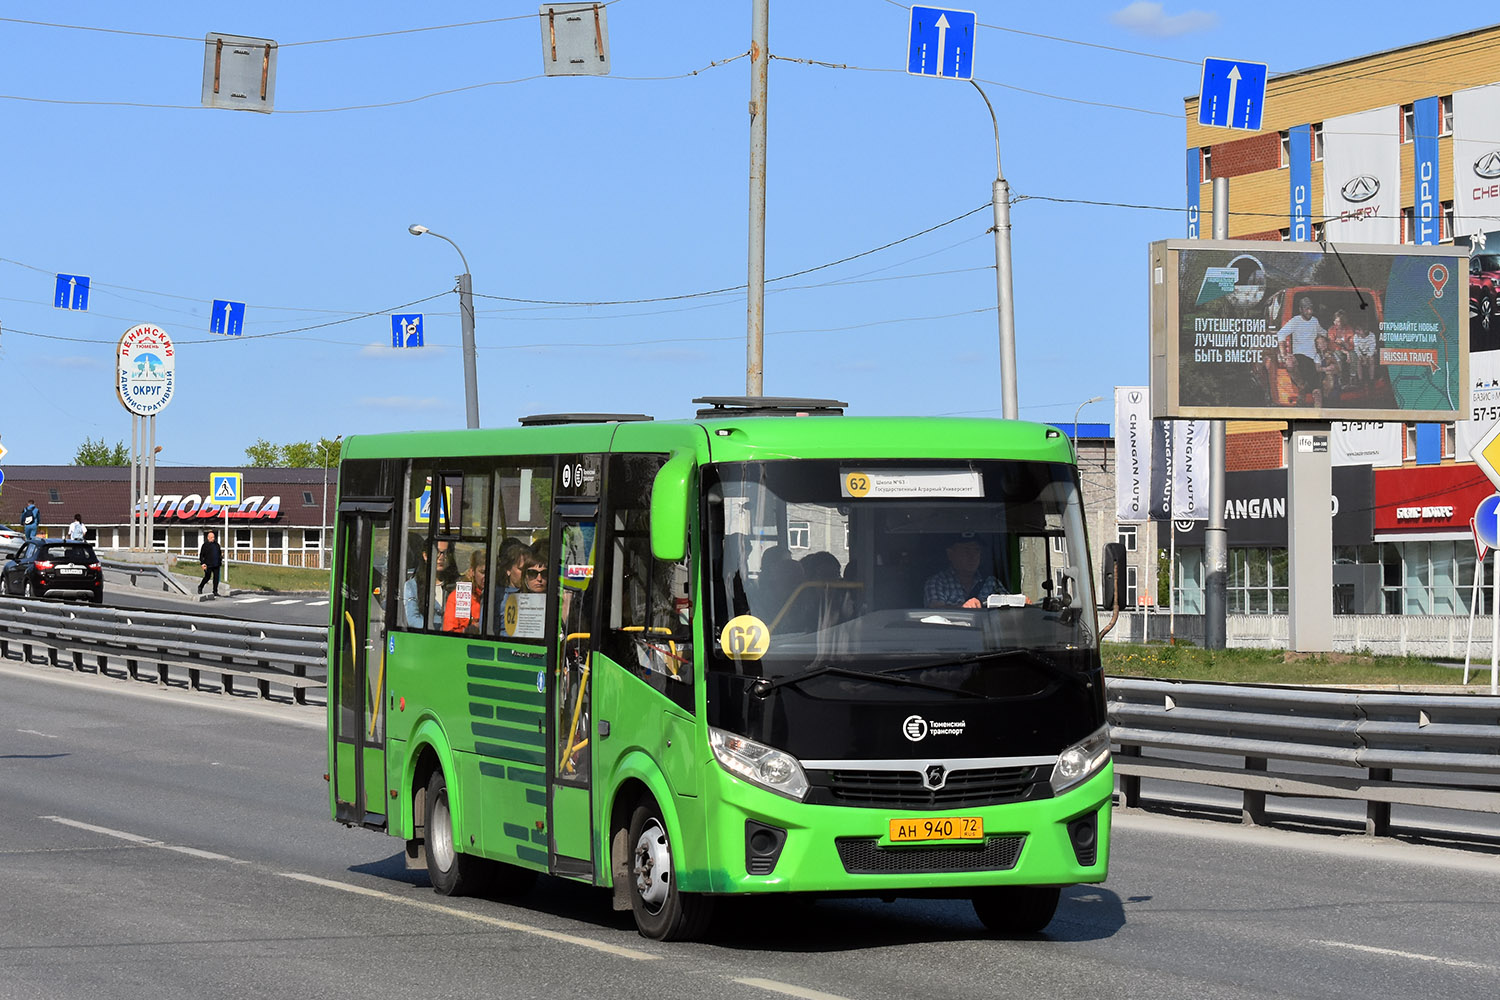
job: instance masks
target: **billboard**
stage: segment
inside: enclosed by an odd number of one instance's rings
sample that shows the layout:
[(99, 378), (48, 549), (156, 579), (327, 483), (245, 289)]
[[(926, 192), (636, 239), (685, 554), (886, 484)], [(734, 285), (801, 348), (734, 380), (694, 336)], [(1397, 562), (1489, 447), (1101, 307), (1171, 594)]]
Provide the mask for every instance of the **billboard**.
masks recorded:
[[(1225, 525), (1229, 547), (1286, 547), (1288, 543), (1287, 514), (1287, 468), (1228, 472), (1225, 476)], [(1367, 545), (1374, 538), (1376, 475), (1368, 465), (1337, 467), (1332, 468), (1330, 506), (1334, 546)], [(1177, 545), (1182, 546), (1203, 546), (1204, 526), (1202, 522), (1177, 522)], [(1403, 472), (1416, 470), (1389, 470)]]
[(1467, 313), (1468, 255), (1449, 247), (1179, 240), (1153, 242), (1150, 249), (1151, 337), (1151, 400), (1154, 417), (1449, 421), (1467, 415), (1469, 317)]

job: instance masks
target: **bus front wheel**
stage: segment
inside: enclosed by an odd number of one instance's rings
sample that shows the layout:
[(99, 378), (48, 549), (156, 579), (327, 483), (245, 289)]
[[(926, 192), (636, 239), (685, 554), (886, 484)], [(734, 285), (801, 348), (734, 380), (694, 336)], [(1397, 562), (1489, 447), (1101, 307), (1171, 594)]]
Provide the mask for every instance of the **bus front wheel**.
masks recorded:
[(1055, 886), (999, 886), (983, 890), (974, 896), (972, 902), (977, 915), (983, 924), (991, 931), (998, 934), (1039, 934), (1052, 920), (1060, 899), (1060, 888)]
[(433, 773), (426, 790), (425, 835), (425, 851), (427, 868), (433, 888), (442, 895), (453, 896), (465, 895), (474, 891), (479, 881), (482, 859), (458, 851), (445, 777), (440, 769)]
[(628, 830), (630, 896), (634, 918), (641, 936), (656, 940), (694, 940), (702, 936), (711, 915), (712, 901), (707, 897), (679, 891), (671, 843), (659, 808), (653, 800), (646, 798), (633, 811)]

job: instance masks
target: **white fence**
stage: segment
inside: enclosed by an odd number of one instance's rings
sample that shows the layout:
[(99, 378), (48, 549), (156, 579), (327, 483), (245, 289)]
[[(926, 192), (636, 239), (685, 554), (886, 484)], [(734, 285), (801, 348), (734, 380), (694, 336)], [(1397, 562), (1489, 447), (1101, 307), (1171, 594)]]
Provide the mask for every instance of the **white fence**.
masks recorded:
[[(1463, 660), (1470, 619), (1462, 615), (1337, 615), (1333, 617), (1333, 638), (1335, 649), (1342, 652), (1366, 651), (1382, 655), (1411, 655), (1442, 659)], [(1172, 637), (1202, 646), (1204, 639), (1203, 615), (1178, 614), (1173, 618), (1159, 611), (1121, 613), (1120, 620), (1104, 641), (1122, 642), (1165, 641)], [(1226, 623), (1226, 644), (1234, 648), (1285, 648), (1288, 640), (1287, 615), (1228, 615)], [(1475, 616), (1471, 659), (1488, 667), (1490, 656), (1491, 617)]]

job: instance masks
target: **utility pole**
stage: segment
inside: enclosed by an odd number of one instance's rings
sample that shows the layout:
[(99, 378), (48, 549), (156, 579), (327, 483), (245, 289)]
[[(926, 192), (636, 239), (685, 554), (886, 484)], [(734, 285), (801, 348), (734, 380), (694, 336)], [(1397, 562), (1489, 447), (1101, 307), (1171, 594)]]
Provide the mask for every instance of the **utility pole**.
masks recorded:
[(992, 187), (992, 207), (994, 224), (997, 283), (1002, 414), (1005, 419), (1019, 419), (1016, 363), (1013, 285), (1011, 249), (1010, 197), (1008, 183), (1003, 176), (998, 121), (991, 102), (978, 83), (971, 79), (990, 112), (995, 133), (997, 175)]
[(751, 397), (763, 395), (764, 364), (763, 359), (765, 261), (765, 214), (767, 147), (768, 47), (768, 0), (752, 0), (751, 97), (749, 107), (751, 119), (750, 146), (749, 238), (747, 304), (747, 351), (746, 394)]
[[(1217, 419), (1209, 422), (1210, 435), (1208, 500), (1209, 514), (1204, 536), (1205, 576), (1205, 647), (1209, 649), (1225, 649), (1227, 644), (1227, 530), (1225, 522), (1227, 433), (1225, 420)], [(1213, 181), (1212, 236), (1217, 240), (1229, 239), (1228, 222), (1229, 183), (1227, 177), (1214, 177)]]

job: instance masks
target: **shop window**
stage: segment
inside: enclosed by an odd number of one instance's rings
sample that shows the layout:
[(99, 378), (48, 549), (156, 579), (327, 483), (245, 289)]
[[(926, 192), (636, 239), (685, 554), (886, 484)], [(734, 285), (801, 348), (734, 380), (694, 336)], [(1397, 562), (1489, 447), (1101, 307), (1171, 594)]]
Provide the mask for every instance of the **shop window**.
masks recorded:
[(321, 548), (322, 534), (321, 529), (313, 528), (303, 530), (303, 548), (307, 550), (314, 550)]
[(246, 528), (236, 528), (234, 531), (234, 544), (236, 549), (250, 549), (252, 545), (252, 529)]
[(283, 529), (268, 529), (268, 547), (272, 549), (282, 549), (285, 545), (285, 533)]

